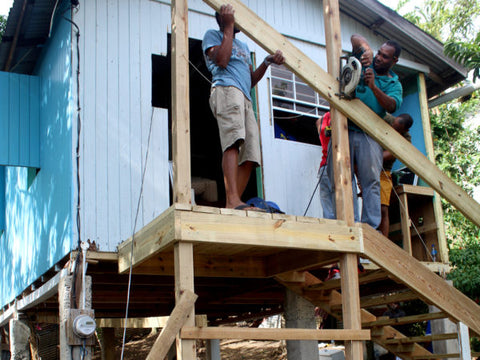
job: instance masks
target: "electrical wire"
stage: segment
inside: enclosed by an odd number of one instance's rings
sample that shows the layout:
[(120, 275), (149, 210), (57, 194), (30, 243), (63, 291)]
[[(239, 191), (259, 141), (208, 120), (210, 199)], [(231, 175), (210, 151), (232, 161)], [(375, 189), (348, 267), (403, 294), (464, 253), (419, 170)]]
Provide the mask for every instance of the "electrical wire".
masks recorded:
[(127, 323), (129, 310), (131, 291), (132, 278), (133, 266), (133, 256), (134, 248), (135, 234), (137, 223), (140, 207), (141, 200), (143, 196), (143, 193), (145, 176), (149, 154), (151, 137), (152, 130), (153, 118), (155, 109), (153, 106), (152, 109), (148, 135), (146, 152), (143, 170), (142, 171), (141, 184), (140, 191), (138, 199), (136, 213), (132, 233), (130, 261), (128, 284), (127, 297), (125, 315), (125, 323), (123, 331), (122, 342), (121, 360), (125, 359), (124, 358), (125, 343), (126, 337)]
[(326, 165), (324, 165), (323, 167), (322, 165), (321, 175), (320, 173), (319, 179), (310, 198), (309, 202), (303, 215), (303, 216), (307, 216), (306, 215), (308, 211), (314, 196), (317, 189), (318, 188), (323, 176), (325, 171)]

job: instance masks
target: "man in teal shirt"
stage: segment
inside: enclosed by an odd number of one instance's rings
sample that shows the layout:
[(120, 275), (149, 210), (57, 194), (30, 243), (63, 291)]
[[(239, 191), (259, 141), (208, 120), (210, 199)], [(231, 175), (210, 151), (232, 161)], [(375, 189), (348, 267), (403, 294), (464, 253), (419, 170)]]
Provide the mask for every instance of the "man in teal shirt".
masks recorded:
[[(356, 89), (356, 97), (362, 101), (379, 116), (383, 118), (387, 112), (392, 113), (399, 109), (402, 103), (403, 97), (402, 87), (398, 77), (391, 69), (398, 61), (401, 49), (396, 42), (389, 40), (382, 45), (374, 58), (372, 49), (365, 38), (359, 35), (351, 35), (352, 53), (360, 60), (364, 69), (361, 80)], [(354, 178), (353, 174), (356, 164), (356, 175), (361, 187), (363, 200), (362, 205), (361, 222), (367, 223), (377, 230), (381, 220), (380, 189), (380, 174), (383, 162), (383, 151), (381, 146), (350, 120), (348, 124), (352, 182)], [(327, 160), (328, 172), (332, 184), (334, 185), (332, 160)], [(356, 192), (354, 188), (354, 206), (357, 202)], [(359, 221), (358, 213), (355, 209), (355, 220)], [(331, 198), (334, 199), (334, 186), (332, 186)], [(331, 150), (328, 157), (331, 158)]]

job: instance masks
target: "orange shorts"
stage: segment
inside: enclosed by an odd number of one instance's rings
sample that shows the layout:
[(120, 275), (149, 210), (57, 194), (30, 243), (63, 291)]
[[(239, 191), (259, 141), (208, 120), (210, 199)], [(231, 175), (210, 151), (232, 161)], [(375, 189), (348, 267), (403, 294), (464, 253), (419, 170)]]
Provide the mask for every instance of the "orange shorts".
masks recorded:
[(382, 169), (380, 177), (380, 183), (381, 187), (380, 191), (381, 199), (381, 204), (384, 205), (389, 206), (390, 204), (390, 199), (391, 193), (393, 186), (391, 172), (389, 171), (383, 171)]

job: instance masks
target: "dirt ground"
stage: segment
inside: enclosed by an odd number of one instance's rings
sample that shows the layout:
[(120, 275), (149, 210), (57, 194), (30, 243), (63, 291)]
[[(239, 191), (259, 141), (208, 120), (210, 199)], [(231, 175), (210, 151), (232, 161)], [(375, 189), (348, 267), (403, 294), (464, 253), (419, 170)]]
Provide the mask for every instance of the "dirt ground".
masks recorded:
[[(247, 341), (227, 340), (220, 343), (222, 360), (286, 360), (286, 346), (279, 341)], [(146, 358), (159, 334), (153, 334), (131, 336), (131, 340), (126, 343), (124, 354), (124, 360), (138, 360)], [(198, 360), (206, 360), (204, 341), (197, 341), (197, 348)], [(115, 359), (121, 359), (121, 335), (117, 336), (117, 342)], [(100, 350), (97, 346), (93, 359), (96, 360), (101, 360), (101, 355)]]

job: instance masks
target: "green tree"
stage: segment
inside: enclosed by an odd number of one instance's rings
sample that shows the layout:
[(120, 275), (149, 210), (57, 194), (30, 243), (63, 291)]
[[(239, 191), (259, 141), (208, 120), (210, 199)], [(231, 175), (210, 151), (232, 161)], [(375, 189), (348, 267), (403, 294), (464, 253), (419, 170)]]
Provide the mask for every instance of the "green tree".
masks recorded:
[(0, 15), (0, 43), (6, 29), (7, 17), (3, 15)]
[[(474, 188), (480, 186), (480, 127), (470, 120), (480, 113), (480, 103), (479, 94), (477, 90), (468, 101), (451, 103), (439, 106), (430, 112), (437, 165), (458, 184), (471, 194)], [(480, 18), (480, 0), (426, 0), (421, 8), (417, 5), (414, 10), (403, 14), (406, 18), (440, 41), (446, 42), (445, 53), (474, 71), (474, 78), (480, 78), (480, 36), (476, 27)], [(450, 272), (449, 277), (457, 288), (477, 302), (480, 297), (480, 230), (447, 202), (442, 200), (447, 239), (450, 251), (449, 257), (454, 269)], [(410, 0), (402, 0), (396, 11), (401, 11)]]
[(478, 32), (474, 40), (470, 42), (466, 41), (459, 41), (451, 40), (446, 43), (444, 49), (446, 55), (451, 57), (473, 71), (473, 80), (475, 83), (476, 79), (480, 79), (480, 32)]

